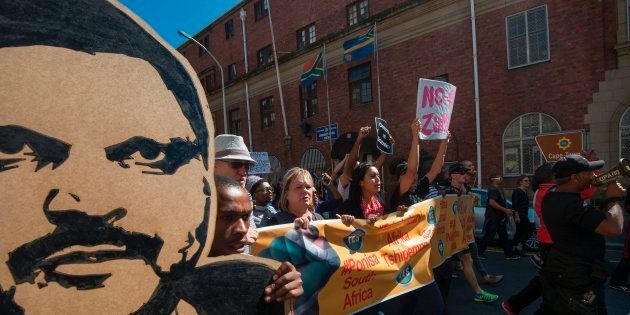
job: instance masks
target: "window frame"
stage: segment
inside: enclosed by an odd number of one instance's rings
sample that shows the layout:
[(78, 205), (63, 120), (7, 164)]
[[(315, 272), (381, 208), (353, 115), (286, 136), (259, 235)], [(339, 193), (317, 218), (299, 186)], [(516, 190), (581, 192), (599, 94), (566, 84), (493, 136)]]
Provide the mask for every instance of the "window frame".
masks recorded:
[[(372, 91), (373, 93), (372, 82), (372, 76), (371, 62), (365, 62), (367, 63), (360, 64), (348, 69), (348, 84), (349, 98), (350, 108), (359, 108), (363, 106), (369, 106), (373, 102), (373, 98)], [(354, 85), (358, 84), (361, 92), (361, 88), (360, 85), (366, 81), (370, 81), (370, 100), (366, 102), (361, 101), (357, 104), (353, 104), (353, 94), (352, 96), (353, 89), (352, 89)], [(357, 80), (351, 81), (351, 72), (363, 67), (368, 67), (369, 71), (367, 78), (362, 78)]]
[[(358, 0), (346, 6), (346, 21), (348, 26), (351, 27), (355, 25), (357, 25), (366, 20), (370, 17), (369, 8), (369, 0)], [(353, 24), (350, 18), (350, 11), (352, 7), (355, 10), (356, 14), (356, 20)], [(361, 4), (365, 2), (366, 9), (366, 13), (363, 15), (361, 15)]]
[[(524, 173), (523, 160), (523, 141), (532, 140), (537, 136), (527, 137), (523, 138), (523, 129), (522, 118), (528, 115), (534, 114), (538, 115), (538, 135), (543, 134), (543, 115), (553, 120), (558, 128), (557, 131), (562, 131), (562, 128), (557, 119), (548, 114), (540, 112), (529, 112), (520, 115), (509, 122), (505, 127), (503, 132), (501, 141), (502, 147), (502, 173), (504, 177), (514, 177), (522, 175), (533, 175), (533, 173)], [(506, 165), (505, 142), (514, 142), (519, 141), (519, 174), (511, 173), (506, 173)], [(517, 121), (519, 121), (519, 138), (510, 138), (506, 139), (505, 135), (511, 125)], [(541, 162), (546, 161), (539, 149), (538, 151)], [(533, 168), (532, 166), (532, 171), (536, 171)]]
[(227, 68), (228, 76), (228, 82), (236, 80), (238, 78), (238, 74), (235, 63), (231, 63), (233, 64), (229, 64)]
[[(273, 129), (275, 126), (275, 112), (274, 99), (273, 95), (268, 97), (264, 98), (259, 101), (261, 122), (261, 129), (264, 130)], [(269, 123), (265, 125), (265, 118), (268, 118)], [(265, 103), (269, 103), (266, 107)]]
[[(315, 43), (317, 39), (315, 23), (312, 23), (308, 25), (301, 28), (296, 31), (296, 39), (297, 49), (299, 50), (309, 46)], [(301, 37), (301, 33), (303, 33), (305, 37), (301, 38)], [(313, 31), (311, 35), (311, 27)]]
[(224, 25), (225, 30), (226, 40), (228, 40), (234, 37), (234, 23), (232, 18), (231, 18), (225, 22)]
[(256, 22), (263, 19), (264, 17), (268, 16), (268, 6), (266, 0), (260, 0), (254, 3), (255, 22)]
[[(626, 115), (630, 116), (630, 106), (623, 111), (621, 116), (620, 117), (618, 125), (619, 127), (618, 143), (619, 151), (619, 158), (620, 160), (623, 156), (622, 145), (622, 127), (628, 128), (630, 132), (630, 124), (626, 126), (623, 126), (622, 123), (623, 122)], [(630, 138), (627, 140), (630, 141)]]
[[(271, 44), (268, 45), (263, 47), (257, 51), (257, 67), (263, 67), (272, 63), (273, 63), (273, 48)], [(265, 50), (269, 50), (269, 55), (267, 59), (268, 61), (264, 63), (261, 55)]]
[[(526, 10), (515, 13), (505, 17), (505, 32), (507, 65), (507, 69), (510, 70), (528, 66), (537, 64), (547, 62), (551, 60), (551, 49), (550, 44), (551, 40), (549, 34), (549, 24), (548, 9), (546, 3)], [(529, 27), (527, 20), (527, 16), (528, 12), (541, 8), (541, 7), (545, 7), (545, 16), (547, 43), (547, 59), (538, 60), (531, 63), (530, 59)], [(510, 54), (509, 31), (508, 33), (509, 27), (508, 20), (512, 17), (523, 14), (524, 14), (525, 18), (525, 32), (527, 63), (511, 66), (510, 64)]]
[[(210, 41), (209, 34), (206, 34), (201, 40), (200, 42), (204, 48), (205, 47), (208, 50), (210, 50)], [(198, 57), (199, 57), (203, 56), (205, 52), (203, 48), (202, 47), (198, 47)]]
[[(314, 117), (318, 115), (318, 107), (319, 103), (317, 86), (317, 82), (313, 82), (313, 83), (307, 86), (299, 85), (300, 109), (301, 120), (303, 120)], [(311, 111), (306, 110), (307, 114), (305, 117), (305, 109), (311, 109)], [(315, 100), (315, 104), (313, 104), (313, 100)]]
[(204, 77), (204, 79), (205, 83), (204, 88), (206, 88), (206, 91), (208, 94), (216, 89), (217, 89), (216, 72), (215, 68), (211, 68)]
[[(228, 116), (229, 120), (229, 124), (228, 129), (230, 134), (239, 135), (240, 137), (240, 125), (241, 121), (240, 116), (240, 108), (236, 108), (234, 109), (229, 110)], [(234, 116), (237, 118), (234, 120)], [(236, 130), (233, 129), (234, 126)], [(237, 115), (233, 115), (234, 113)]]

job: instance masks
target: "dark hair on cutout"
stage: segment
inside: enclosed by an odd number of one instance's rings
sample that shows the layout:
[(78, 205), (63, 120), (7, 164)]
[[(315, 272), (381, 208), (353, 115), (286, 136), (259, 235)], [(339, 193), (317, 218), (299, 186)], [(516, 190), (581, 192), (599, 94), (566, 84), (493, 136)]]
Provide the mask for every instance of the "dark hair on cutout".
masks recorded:
[(208, 166), (209, 131), (204, 119), (200, 97), (191, 76), (180, 61), (161, 43), (151, 34), (125, 13), (112, 4), (106, 1), (76, 0), (64, 0), (14, 1), (2, 0), (0, 4), (0, 48), (34, 46), (39, 45), (65, 48), (89, 54), (104, 53), (120, 54), (145, 60), (155, 68), (167, 87), (173, 94), (196, 136), (195, 143), (207, 170)]
[(365, 176), (367, 172), (371, 167), (375, 167), (374, 165), (367, 163), (361, 163), (354, 171), (352, 176), (352, 180), (350, 184), (349, 193), (349, 199), (350, 203), (358, 209), (360, 207), (362, 195), (362, 189), (359, 183)]

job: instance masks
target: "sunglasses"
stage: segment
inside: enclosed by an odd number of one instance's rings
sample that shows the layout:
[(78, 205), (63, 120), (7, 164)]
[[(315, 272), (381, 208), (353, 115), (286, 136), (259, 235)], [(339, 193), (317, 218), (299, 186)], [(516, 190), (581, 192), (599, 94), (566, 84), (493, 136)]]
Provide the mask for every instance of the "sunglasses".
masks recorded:
[(524, 179), (521, 181), (526, 182), (530, 182), (530, 180), (528, 179)]
[(222, 162), (228, 163), (232, 169), (240, 169), (244, 167), (244, 168), (249, 169), (250, 164), (249, 162), (241, 161), (227, 161), (223, 160)]

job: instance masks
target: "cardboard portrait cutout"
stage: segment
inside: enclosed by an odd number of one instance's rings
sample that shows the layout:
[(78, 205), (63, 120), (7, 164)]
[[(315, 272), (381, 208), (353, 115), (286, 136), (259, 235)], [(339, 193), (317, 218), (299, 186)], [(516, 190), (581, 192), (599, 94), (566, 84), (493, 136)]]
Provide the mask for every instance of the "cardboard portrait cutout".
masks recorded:
[(185, 59), (161, 39), (141, 20), (117, 2), (88, 0), (22, 1), (0, 0), (0, 213), (0, 313), (31, 314), (168, 314), (185, 310), (200, 313), (254, 313), (275, 266), (263, 261), (240, 256), (215, 259), (208, 258), (214, 231), (216, 200), (213, 177), (214, 162), (211, 114), (194, 71)]

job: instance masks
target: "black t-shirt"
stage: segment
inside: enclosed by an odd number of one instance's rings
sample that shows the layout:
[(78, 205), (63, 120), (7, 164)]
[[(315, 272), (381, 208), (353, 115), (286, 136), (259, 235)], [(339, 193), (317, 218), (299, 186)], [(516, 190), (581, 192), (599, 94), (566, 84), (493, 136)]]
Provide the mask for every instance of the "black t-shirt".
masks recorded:
[[(290, 213), (286, 211), (279, 211), (267, 220), (265, 226), (271, 226), (283, 224), (293, 223), (297, 217), (291, 213)], [(324, 220), (323, 216), (321, 214), (317, 213), (312, 213), (312, 221)]]
[(503, 192), (494, 186), (490, 186), (487, 191), (488, 203), (486, 208), (485, 217), (494, 220), (499, 221), (506, 218), (506, 214), (502, 211), (498, 209), (493, 208), (490, 204), (490, 200), (495, 200), (501, 207), (506, 207), (505, 199)]
[(591, 263), (598, 260), (603, 261), (605, 253), (605, 238), (594, 231), (605, 218), (603, 213), (584, 203), (579, 193), (561, 192), (550, 190), (543, 199), (541, 208), (544, 222), (554, 243), (545, 264), (545, 270), (552, 272), (567, 272), (571, 271), (582, 272), (589, 272)]
[(527, 192), (520, 188), (516, 188), (512, 194), (512, 208), (518, 212), (521, 218), (528, 218), (529, 202), (529, 198)]
[(403, 205), (407, 207), (422, 201), (426, 197), (429, 192), (430, 183), (428, 178), (424, 175), (422, 178), (414, 182), (409, 189), (409, 190), (401, 195), (399, 191), (399, 184), (395, 189), (392, 194), (390, 201), (390, 208), (394, 210), (400, 205)]

